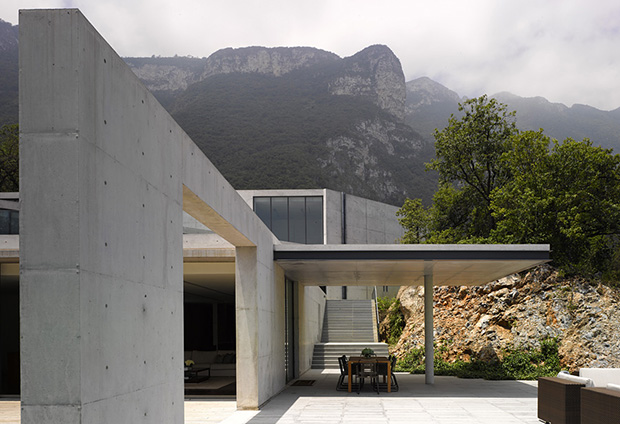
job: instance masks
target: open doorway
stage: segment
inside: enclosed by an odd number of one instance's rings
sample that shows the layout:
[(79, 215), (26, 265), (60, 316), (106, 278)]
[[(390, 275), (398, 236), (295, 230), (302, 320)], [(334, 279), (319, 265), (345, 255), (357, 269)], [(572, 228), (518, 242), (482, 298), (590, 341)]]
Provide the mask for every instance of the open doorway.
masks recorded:
[(195, 261), (184, 263), (184, 323), (185, 397), (208, 397), (217, 396), (236, 397), (236, 337), (234, 271), (234, 258), (225, 262), (199, 262)]
[(19, 300), (19, 263), (0, 263), (0, 396), (19, 396), (20, 392), (20, 342), (19, 331), (20, 327), (19, 316), (19, 311), (20, 307)]

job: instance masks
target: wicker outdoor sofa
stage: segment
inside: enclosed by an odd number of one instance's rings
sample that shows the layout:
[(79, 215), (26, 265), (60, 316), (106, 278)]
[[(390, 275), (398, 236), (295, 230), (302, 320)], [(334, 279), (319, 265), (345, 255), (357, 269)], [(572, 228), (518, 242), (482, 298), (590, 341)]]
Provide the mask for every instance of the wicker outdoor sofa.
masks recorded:
[(538, 417), (541, 421), (553, 424), (599, 424), (620, 423), (620, 386), (616, 382), (620, 383), (620, 369), (581, 369), (579, 377), (561, 374), (556, 377), (547, 377), (538, 379)]

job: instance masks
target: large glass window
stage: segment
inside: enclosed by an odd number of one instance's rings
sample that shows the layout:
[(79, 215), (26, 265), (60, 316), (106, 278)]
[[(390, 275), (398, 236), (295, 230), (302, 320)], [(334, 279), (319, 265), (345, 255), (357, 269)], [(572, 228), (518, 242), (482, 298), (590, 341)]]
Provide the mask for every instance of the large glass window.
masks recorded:
[(19, 234), (19, 211), (0, 209), (0, 234)]
[(324, 243), (323, 232), (323, 196), (296, 196), (294, 197), (254, 197), (254, 209), (259, 217), (280, 240), (306, 244), (320, 244)]

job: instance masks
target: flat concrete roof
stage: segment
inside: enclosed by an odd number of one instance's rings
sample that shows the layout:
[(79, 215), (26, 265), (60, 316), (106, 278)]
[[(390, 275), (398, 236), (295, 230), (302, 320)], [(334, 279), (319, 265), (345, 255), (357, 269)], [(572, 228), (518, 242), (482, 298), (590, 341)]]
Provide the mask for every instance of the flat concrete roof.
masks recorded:
[(535, 266), (550, 261), (550, 248), (549, 244), (533, 245), (499, 245), (495, 244), (483, 245), (433, 245), (429, 244), (411, 245), (400, 244), (382, 245), (309, 245), (283, 244), (274, 246), (274, 259), (285, 271), (287, 277), (306, 285), (396, 285), (423, 285), (425, 275), (432, 275), (434, 285), (460, 286), (465, 285), (480, 285)]

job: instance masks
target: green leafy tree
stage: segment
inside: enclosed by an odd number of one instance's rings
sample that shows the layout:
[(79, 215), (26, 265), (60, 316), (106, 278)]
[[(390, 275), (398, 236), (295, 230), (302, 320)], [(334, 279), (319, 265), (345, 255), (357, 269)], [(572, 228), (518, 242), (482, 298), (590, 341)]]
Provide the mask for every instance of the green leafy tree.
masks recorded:
[(553, 263), (569, 273), (595, 274), (602, 273), (613, 279), (620, 277), (620, 155), (615, 155), (609, 150), (594, 146), (588, 139), (581, 142), (570, 139), (560, 142), (548, 138), (542, 130), (519, 132), (514, 125), (514, 114), (506, 111), (506, 107), (484, 97), (465, 102), (461, 109), (465, 116), (459, 119), (451, 117), (448, 127), (435, 133), (437, 158), (427, 167), (440, 173), (440, 186), (433, 198), (433, 205), (426, 210), (419, 200), (408, 200), (398, 212), (399, 220), (406, 230), (403, 243), (551, 243)]
[(560, 142), (550, 140), (540, 132), (526, 132), (514, 138), (512, 149), (504, 155), (503, 162), (510, 169), (513, 176), (505, 185), (494, 192), (492, 198), (492, 210), (498, 224), (490, 238), (498, 242), (523, 243), (551, 243), (554, 262), (569, 272), (592, 274), (612, 269), (620, 244), (620, 155), (613, 155), (612, 151), (595, 146), (587, 139), (581, 142), (570, 139)]
[(485, 95), (459, 104), (459, 111), (464, 115), (457, 119), (453, 114), (450, 118), (447, 127), (440, 131), (436, 130), (434, 135), (435, 139), (436, 158), (429, 163), (427, 168), (439, 172), (440, 188), (434, 198), (436, 220), (432, 234), (452, 242), (457, 242), (469, 237), (487, 237), (495, 224), (490, 208), (491, 194), (494, 189), (503, 185), (509, 178), (509, 173), (500, 160), (503, 154), (509, 149), (511, 137), (518, 133), (515, 122), (515, 113), (508, 111), (506, 106)]
[(5, 192), (15, 192), (19, 191), (19, 129), (17, 124), (3, 126), (0, 130), (0, 191)]

